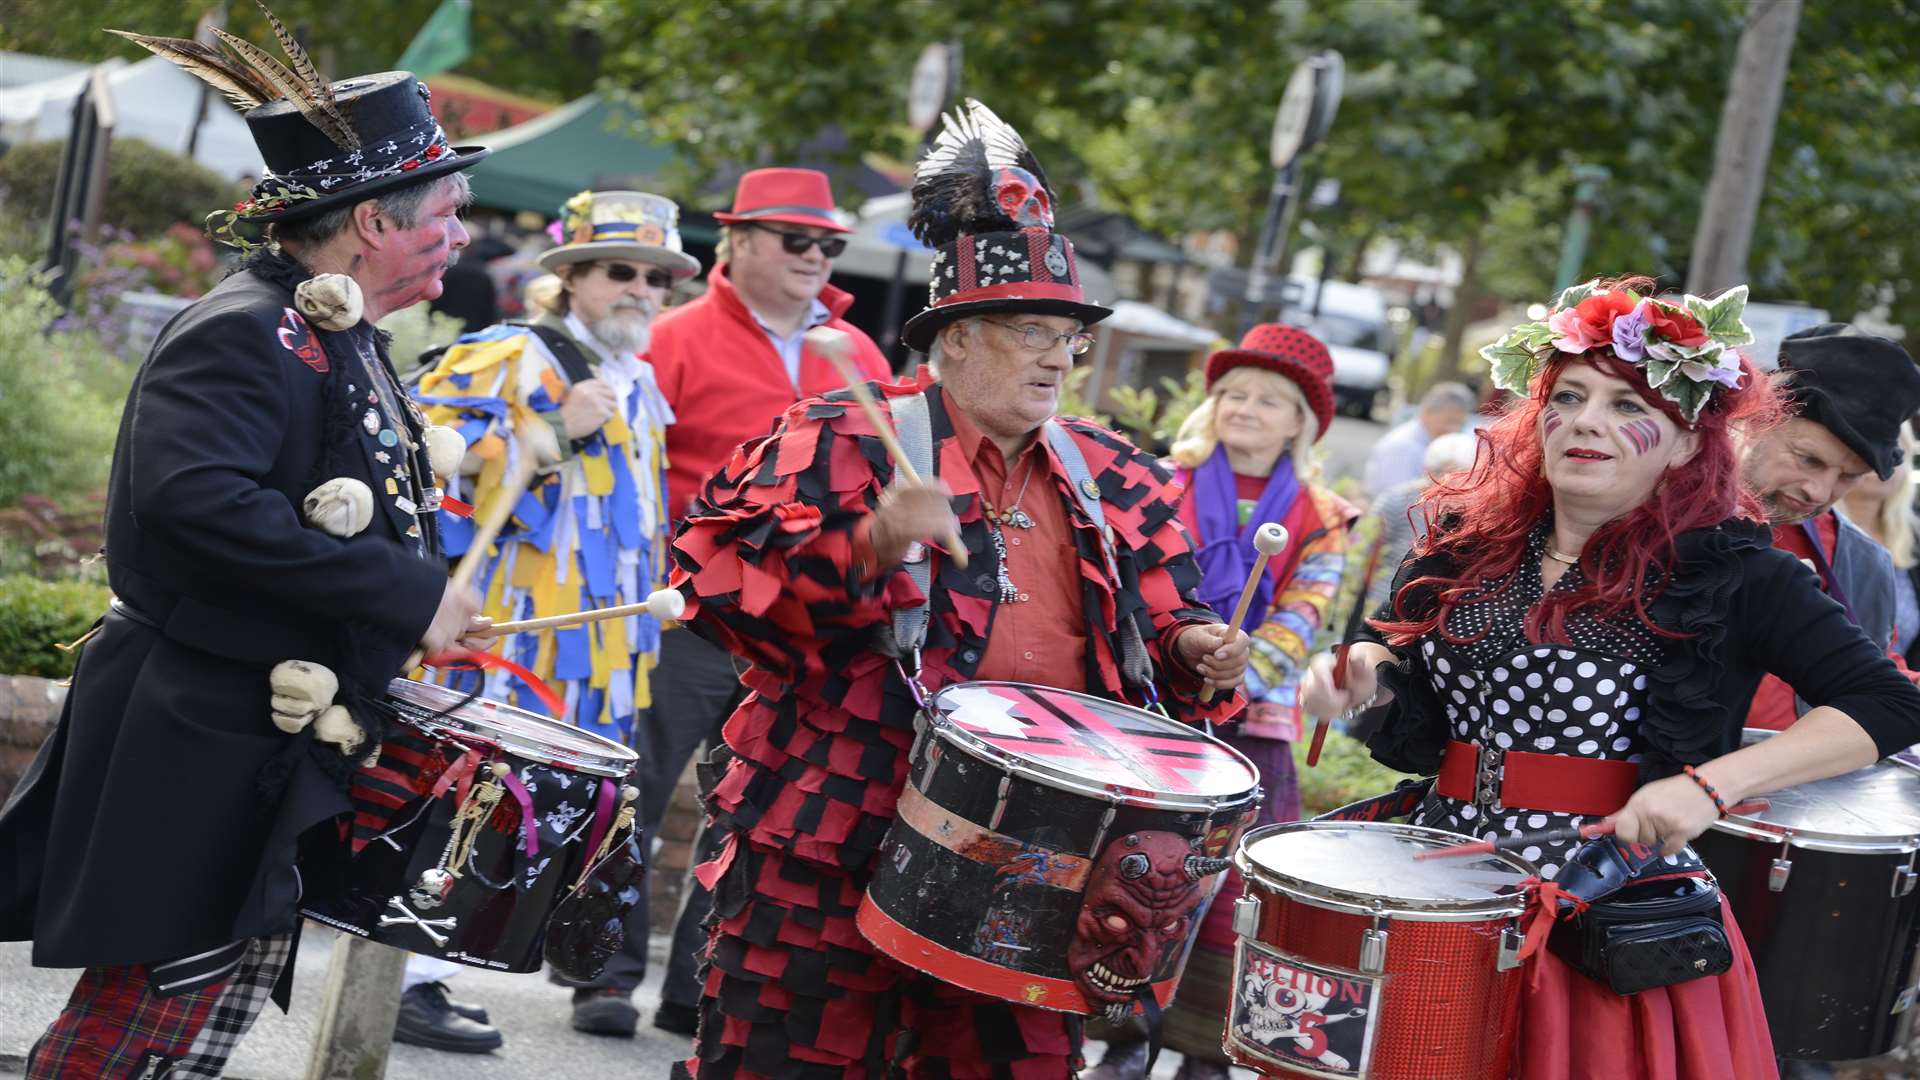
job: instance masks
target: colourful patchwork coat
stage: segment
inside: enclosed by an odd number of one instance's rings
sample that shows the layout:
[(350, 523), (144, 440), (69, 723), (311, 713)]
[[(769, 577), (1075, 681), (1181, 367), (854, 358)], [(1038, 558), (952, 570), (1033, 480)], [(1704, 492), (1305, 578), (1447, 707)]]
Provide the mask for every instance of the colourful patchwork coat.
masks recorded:
[[(734, 759), (711, 793), (710, 809), (749, 843), (864, 878), (892, 820), (908, 770), (915, 702), (879, 643), (890, 642), (891, 612), (924, 599), (905, 573), (897, 568), (875, 575), (857, 564), (862, 522), (894, 475), (894, 465), (863, 414), (843, 392), (797, 402), (768, 436), (745, 444), (709, 479), (675, 538), (673, 584), (689, 597), (688, 624), (751, 663), (744, 681), (752, 692), (724, 728)], [(1062, 464), (1048, 451), (1052, 495), (1066, 504), (1079, 556), (1079, 589), (1091, 631), (1085, 678), (1087, 692), (1144, 706), (1153, 693), (1176, 720), (1224, 722), (1243, 705), (1238, 693), (1199, 704), (1199, 682), (1170, 656), (1172, 638), (1189, 624), (1219, 620), (1193, 596), (1199, 574), (1164, 471), (1152, 458), (1112, 432), (1084, 420), (1065, 418), (1098, 487), (1117, 557), (1118, 581), (1107, 570), (1098, 533), (1072, 493)], [(995, 559), (976, 479), (954, 434), (941, 387), (923, 370), (918, 380), (874, 387), (881, 399), (924, 391), (928, 398), (937, 475), (951, 489), (970, 563), (963, 569), (937, 553), (921, 681), (929, 690), (972, 678), (984, 652), (998, 601)], [(1115, 630), (1122, 618), (1137, 624), (1157, 673), (1157, 687), (1145, 691), (1124, 685), (1116, 659)]]
[[(566, 455), (519, 499), (511, 521), (474, 578), (486, 597), (485, 614), (500, 622), (645, 601), (665, 572), (664, 430), (675, 419), (646, 362), (630, 354), (612, 358), (586, 344), (587, 332), (576, 320), (549, 324), (569, 336), (621, 398), (622, 407), (600, 430), (571, 444), (559, 434)], [(564, 370), (541, 339), (526, 327), (507, 324), (463, 336), (420, 380), (416, 394), (431, 421), (459, 430), (479, 471), (453, 480), (447, 495), (476, 505), (472, 520), (443, 512), (442, 528), (447, 555), (457, 559), (468, 550), (475, 526), (528, 449), (515, 433), (527, 424), (553, 425), (568, 385)], [(570, 718), (580, 727), (623, 743), (630, 742), (636, 710), (651, 706), (649, 674), (657, 660), (660, 626), (652, 616), (645, 614), (565, 629), (508, 636), (498, 650), (564, 694)], [(484, 696), (543, 710), (516, 678), (495, 670), (487, 675)]]

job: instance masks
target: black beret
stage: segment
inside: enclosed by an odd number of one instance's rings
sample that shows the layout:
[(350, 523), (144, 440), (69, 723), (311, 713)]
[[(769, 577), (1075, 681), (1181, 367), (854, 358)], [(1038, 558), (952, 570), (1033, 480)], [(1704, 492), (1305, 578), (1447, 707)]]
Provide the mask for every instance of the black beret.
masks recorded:
[(1920, 410), (1920, 369), (1902, 346), (1892, 340), (1863, 332), (1848, 323), (1826, 323), (1804, 329), (1784, 338), (1780, 348), (1780, 370), (1792, 373), (1784, 388), (1798, 415), (1824, 426), (1886, 479), (1892, 474), (1900, 459), (1898, 436), (1901, 425)]

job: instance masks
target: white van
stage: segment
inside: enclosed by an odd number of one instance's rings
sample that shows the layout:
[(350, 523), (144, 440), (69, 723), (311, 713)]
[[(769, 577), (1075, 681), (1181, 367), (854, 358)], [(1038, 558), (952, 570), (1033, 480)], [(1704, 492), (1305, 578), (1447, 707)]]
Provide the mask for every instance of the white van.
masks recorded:
[[(1333, 383), (1339, 412), (1361, 417), (1369, 416), (1377, 404), (1386, 404), (1389, 370), (1392, 362), (1387, 305), (1381, 293), (1373, 287), (1331, 280), (1321, 283), (1316, 279), (1295, 276), (1289, 280), (1298, 288), (1299, 299), (1285, 310), (1284, 321), (1303, 327), (1328, 346), (1334, 365)], [(1323, 287), (1316, 310), (1315, 292)]]

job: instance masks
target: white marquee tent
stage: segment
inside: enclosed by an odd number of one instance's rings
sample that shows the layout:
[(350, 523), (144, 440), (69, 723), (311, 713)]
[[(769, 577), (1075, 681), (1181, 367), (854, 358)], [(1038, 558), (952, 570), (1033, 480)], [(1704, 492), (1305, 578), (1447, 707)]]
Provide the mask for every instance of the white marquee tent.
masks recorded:
[[(204, 165), (228, 178), (257, 177), (264, 165), (238, 112), (217, 92), (208, 92), (202, 117), (203, 83), (157, 55), (130, 64), (116, 58), (103, 64), (113, 100), (115, 138), (138, 138), (164, 149), (185, 153), (197, 119), (200, 123), (194, 158)], [(0, 89), (0, 138), (10, 143), (65, 139), (71, 127), (73, 105), (86, 84), (92, 68), (45, 80)]]

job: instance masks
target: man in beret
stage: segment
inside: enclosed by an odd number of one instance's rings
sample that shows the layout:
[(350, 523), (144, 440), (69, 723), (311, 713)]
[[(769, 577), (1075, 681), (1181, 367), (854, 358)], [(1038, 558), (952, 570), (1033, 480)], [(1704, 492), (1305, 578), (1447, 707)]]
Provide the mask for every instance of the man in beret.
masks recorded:
[[(1885, 480), (1899, 462), (1898, 430), (1920, 407), (1920, 369), (1902, 346), (1847, 324), (1827, 323), (1796, 332), (1781, 343), (1779, 376), (1794, 416), (1776, 429), (1743, 447), (1741, 464), (1746, 483), (1762, 501), (1774, 527), (1774, 545), (1803, 558), (1820, 577), (1824, 589), (1874, 641), (1896, 657), (1906, 644), (1892, 642), (1895, 567), (1888, 552), (1833, 509), (1836, 503), (1871, 471)], [(1748, 724), (1777, 731), (1790, 726), (1800, 711), (1789, 687), (1770, 675), (1755, 697)]]

